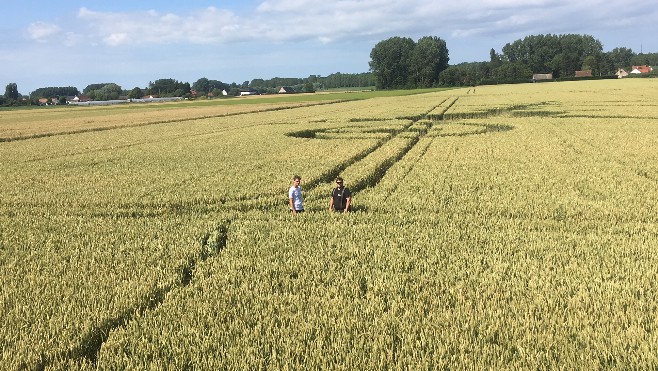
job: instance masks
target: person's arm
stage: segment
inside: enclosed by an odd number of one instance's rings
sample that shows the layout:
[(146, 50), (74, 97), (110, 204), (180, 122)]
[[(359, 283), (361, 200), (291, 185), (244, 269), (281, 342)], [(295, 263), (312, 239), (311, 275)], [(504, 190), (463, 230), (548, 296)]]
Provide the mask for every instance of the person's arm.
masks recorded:
[(329, 207), (329, 211), (331, 212), (333, 208), (334, 203), (333, 194), (332, 195), (330, 198)]
[(290, 209), (293, 213), (297, 213), (296, 212), (294, 205), (294, 198), (293, 190), (291, 187), (289, 190), (289, 205)]

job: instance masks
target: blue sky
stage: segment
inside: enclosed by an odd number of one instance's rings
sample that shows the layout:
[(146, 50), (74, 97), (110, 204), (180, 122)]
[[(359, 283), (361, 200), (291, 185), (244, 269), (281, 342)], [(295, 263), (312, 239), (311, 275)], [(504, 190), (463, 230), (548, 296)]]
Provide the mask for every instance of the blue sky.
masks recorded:
[(439, 36), (447, 42), (451, 64), (488, 60), (491, 47), (500, 52), (505, 44), (529, 35), (574, 33), (592, 35), (603, 43), (605, 52), (622, 46), (638, 52), (658, 52), (658, 6), (653, 1), (635, 2), (616, 0), (483, 0), (459, 1), (417, 0), (195, 0), (166, 2), (125, 0), (81, 1), (2, 0), (3, 21), (0, 25), (0, 85), (17, 82), (19, 93), (26, 94), (39, 87), (58, 86), (74, 86), (81, 90), (90, 84), (112, 82), (129, 89), (148, 86), (150, 81), (166, 78), (192, 83), (203, 77), (222, 81), (239, 83), (256, 78), (324, 76), (335, 72), (350, 73), (368, 72), (369, 53), (376, 43), (392, 36), (404, 36), (416, 40), (423, 36)]

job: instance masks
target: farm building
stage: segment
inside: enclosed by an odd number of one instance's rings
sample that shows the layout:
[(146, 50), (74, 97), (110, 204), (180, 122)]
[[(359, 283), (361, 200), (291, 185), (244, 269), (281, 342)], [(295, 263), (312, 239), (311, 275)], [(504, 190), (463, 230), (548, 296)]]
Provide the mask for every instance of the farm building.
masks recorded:
[(283, 86), (285, 87), (281, 87), (278, 92), (280, 94), (294, 93), (295, 92), (293, 88), (291, 87)]
[(590, 70), (584, 70), (580, 71), (575, 71), (575, 77), (592, 77), (592, 71)]
[(240, 96), (258, 95), (259, 94), (257, 90), (253, 89), (250, 89), (246, 90), (241, 90), (240, 92)]
[(644, 65), (642, 66), (632, 66), (632, 70), (631, 73), (634, 74), (649, 73), (653, 70), (651, 66)]
[(67, 103), (71, 103), (86, 102), (90, 100), (89, 97), (85, 96), (76, 96), (78, 95), (71, 97), (66, 97), (66, 99)]
[(544, 74), (533, 74), (533, 81), (546, 80), (552, 80), (553, 78), (553, 77), (552, 73), (548, 73)]
[(621, 68), (620, 67), (616, 73), (616, 74), (618, 78), (622, 78), (628, 76), (628, 72)]

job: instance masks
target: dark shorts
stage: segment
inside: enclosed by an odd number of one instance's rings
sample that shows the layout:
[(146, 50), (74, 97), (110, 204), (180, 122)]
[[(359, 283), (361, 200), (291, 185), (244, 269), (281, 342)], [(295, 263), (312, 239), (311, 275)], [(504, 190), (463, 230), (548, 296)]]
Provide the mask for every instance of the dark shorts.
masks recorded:
[[(294, 210), (295, 212), (300, 213), (304, 212), (304, 210)], [(292, 213), (293, 211), (291, 208), (290, 212)]]
[(344, 209), (334, 209), (334, 212), (343, 212), (346, 210)]

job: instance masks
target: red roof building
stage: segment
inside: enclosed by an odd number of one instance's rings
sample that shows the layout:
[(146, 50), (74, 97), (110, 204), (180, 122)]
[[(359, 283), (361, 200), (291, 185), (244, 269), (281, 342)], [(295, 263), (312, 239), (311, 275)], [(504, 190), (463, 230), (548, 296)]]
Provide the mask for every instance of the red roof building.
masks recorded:
[(642, 66), (632, 66), (632, 72), (630, 73), (649, 73), (653, 70), (651, 66), (644, 65)]

